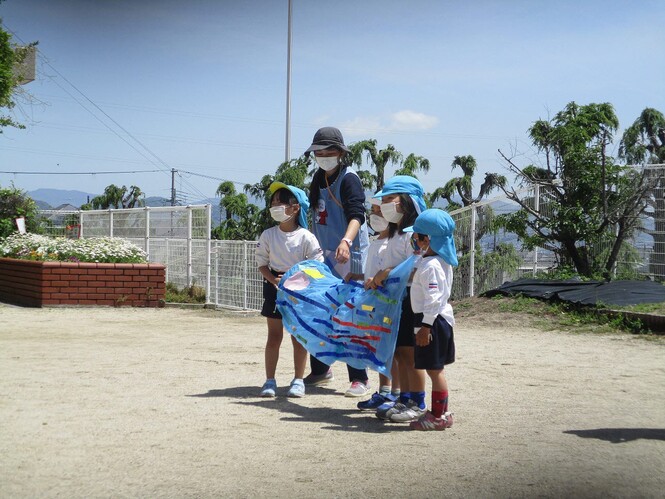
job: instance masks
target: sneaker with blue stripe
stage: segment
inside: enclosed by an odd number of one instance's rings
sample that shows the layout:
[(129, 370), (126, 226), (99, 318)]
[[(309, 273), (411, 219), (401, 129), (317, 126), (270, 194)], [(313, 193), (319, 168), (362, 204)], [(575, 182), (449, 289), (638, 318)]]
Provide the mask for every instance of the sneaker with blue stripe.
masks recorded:
[(390, 420), (392, 414), (406, 409), (406, 405), (400, 402), (386, 402), (379, 407), (376, 411), (376, 417), (383, 420)]
[(357, 403), (357, 408), (362, 411), (374, 411), (387, 402), (391, 402), (394, 403), (397, 398), (390, 394), (382, 394), (376, 391), (369, 400), (364, 401)]
[(261, 390), (260, 397), (275, 397), (276, 395), (277, 384), (275, 379), (267, 379), (263, 385)]

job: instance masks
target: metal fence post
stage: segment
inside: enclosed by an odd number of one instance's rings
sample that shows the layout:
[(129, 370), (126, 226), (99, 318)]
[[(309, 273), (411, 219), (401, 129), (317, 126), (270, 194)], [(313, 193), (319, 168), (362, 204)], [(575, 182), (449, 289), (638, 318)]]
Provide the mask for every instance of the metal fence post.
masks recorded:
[(248, 308), (247, 292), (248, 288), (248, 281), (249, 275), (248, 277), (247, 260), (247, 249), (248, 241), (242, 241), (243, 247), (243, 274), (244, 280), (243, 278), (244, 283), (243, 298), (243, 308), (246, 309)]
[(469, 282), (469, 296), (472, 297), (474, 296), (475, 286), (475, 255), (476, 233), (476, 206), (472, 204), (471, 215), (471, 222), (470, 235), (471, 245), (470, 249)]
[(109, 237), (112, 238), (113, 238), (113, 211), (110, 207), (109, 209)]
[(148, 257), (148, 261), (150, 261), (150, 208), (145, 206), (145, 237), (144, 248), (146, 252)]
[(190, 286), (192, 285), (192, 210), (190, 206), (187, 206), (187, 270), (187, 285)]
[[(534, 209), (536, 213), (539, 213), (540, 207), (540, 202), (539, 198), (540, 190), (540, 186), (537, 184), (535, 184), (534, 189)], [(534, 247), (533, 266), (533, 277), (535, 277), (537, 273), (538, 257), (538, 247)]]
[(166, 238), (165, 241), (166, 266), (165, 273), (165, 283), (169, 283), (169, 272), (170, 264), (169, 266), (170, 261), (169, 246), (169, 238)]
[(215, 306), (219, 306), (219, 252), (220, 248), (218, 242), (215, 249)]
[(212, 248), (211, 243), (211, 239), (212, 221), (211, 223), (212, 209), (211, 204), (206, 204), (206, 216), (207, 220), (206, 227), (206, 246), (207, 250), (206, 263), (206, 299), (207, 303), (210, 303), (211, 269), (211, 254)]

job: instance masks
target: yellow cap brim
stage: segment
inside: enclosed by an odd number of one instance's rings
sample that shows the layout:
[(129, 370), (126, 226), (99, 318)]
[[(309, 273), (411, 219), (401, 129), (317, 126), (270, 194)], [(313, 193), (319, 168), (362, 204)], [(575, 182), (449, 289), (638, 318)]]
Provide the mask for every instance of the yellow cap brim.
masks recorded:
[(269, 192), (272, 194), (278, 190), (284, 188), (290, 190), (288, 185), (285, 184), (281, 182), (273, 182), (269, 187)]

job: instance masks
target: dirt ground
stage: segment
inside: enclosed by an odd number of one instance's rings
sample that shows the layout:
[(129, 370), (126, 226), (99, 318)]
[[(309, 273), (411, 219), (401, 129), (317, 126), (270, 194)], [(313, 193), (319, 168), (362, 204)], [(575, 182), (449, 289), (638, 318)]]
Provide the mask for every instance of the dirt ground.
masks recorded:
[(596, 335), (538, 331), (521, 318), (498, 313), (459, 315), (456, 328), (457, 362), (447, 368), (455, 425), (444, 432), (412, 432), (405, 425), (387, 424), (355, 409), (356, 400), (342, 396), (348, 385), (343, 365), (334, 365), (335, 381), (326, 388), (311, 389), (303, 400), (284, 397), (292, 375), (291, 344), (285, 341), (278, 371), (279, 397), (267, 401), (256, 396), (264, 379), (263, 350), (266, 332), (265, 319), (199, 309), (21, 308), (0, 304), (0, 496), (5, 498), (186, 497), (604, 497), (665, 497), (665, 346), (626, 335)]

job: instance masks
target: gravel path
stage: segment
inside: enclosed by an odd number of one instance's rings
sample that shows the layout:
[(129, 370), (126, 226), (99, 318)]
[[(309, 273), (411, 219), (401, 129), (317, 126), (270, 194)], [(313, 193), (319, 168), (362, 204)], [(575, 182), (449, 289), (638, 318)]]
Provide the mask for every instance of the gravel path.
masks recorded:
[(341, 396), (348, 383), (343, 365), (335, 365), (335, 382), (324, 388), (312, 389), (304, 399), (286, 399), (285, 392), (292, 375), (290, 342), (284, 342), (278, 372), (279, 394), (273, 401), (255, 397), (263, 380), (263, 346), (267, 330), (263, 318), (236, 316), (207, 310), (80, 308), (29, 309), (0, 305), (0, 496), (9, 498), (176, 497), (382, 497), (665, 497), (665, 346), (624, 335), (584, 335), (533, 330), (519, 320), (502, 320), (499, 316), (460, 318), (456, 328), (457, 362), (447, 368), (456, 425), (442, 433), (413, 432), (403, 425), (386, 424), (355, 409), (355, 400)]

